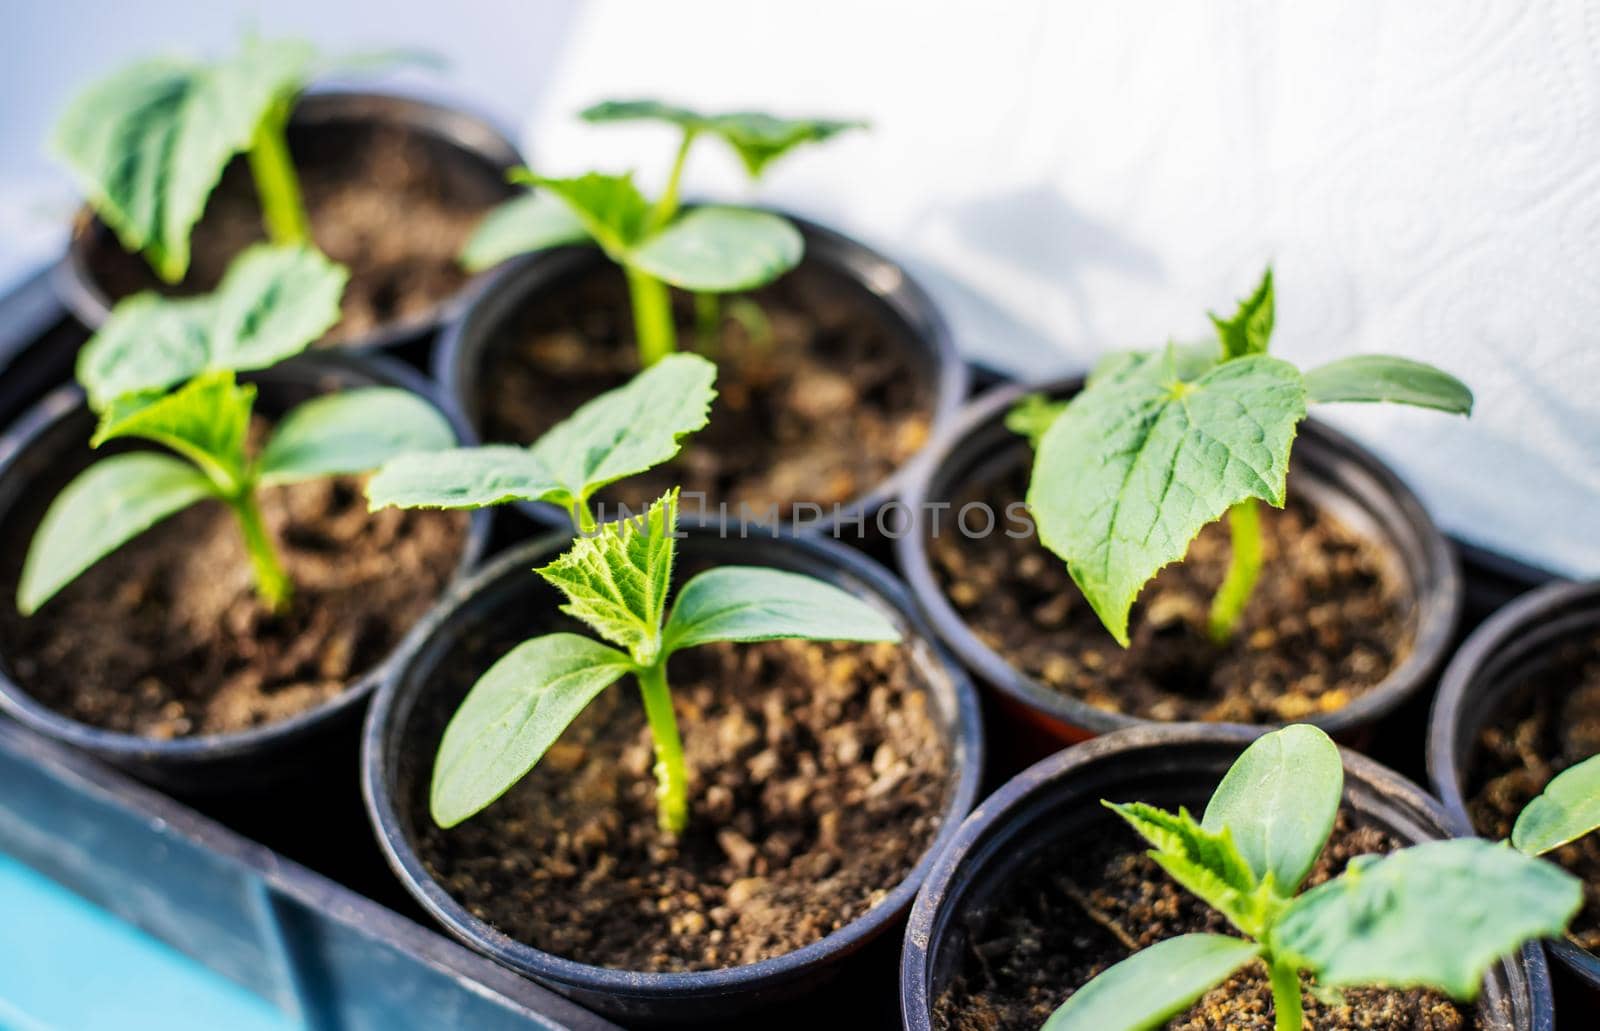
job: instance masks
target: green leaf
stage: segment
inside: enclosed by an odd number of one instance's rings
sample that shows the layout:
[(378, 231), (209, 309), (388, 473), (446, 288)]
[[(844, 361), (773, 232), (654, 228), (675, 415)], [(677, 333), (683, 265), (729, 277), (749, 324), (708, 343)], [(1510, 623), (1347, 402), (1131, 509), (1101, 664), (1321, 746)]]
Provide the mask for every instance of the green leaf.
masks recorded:
[(553, 500), (563, 489), (545, 462), (524, 448), (512, 445), (487, 445), (401, 455), (388, 461), (367, 483), (368, 508), (375, 511), (386, 506), (411, 508), (472, 509), (523, 500)]
[(1424, 843), (1383, 857), (1357, 857), (1342, 875), (1303, 894), (1285, 911), (1272, 932), (1274, 953), (1291, 956), (1327, 986), (1429, 986), (1461, 1000), (1475, 999), (1487, 968), (1528, 940), (1560, 935), (1583, 902), (1582, 883), (1551, 863), (1523, 855), (1507, 846), (1473, 838)]
[(1549, 782), (1542, 793), (1533, 799), (1518, 816), (1511, 835), (1511, 844), (1527, 855), (1540, 855), (1580, 838), (1600, 827), (1600, 754), (1564, 770)]
[(1065, 409), (1069, 402), (1054, 400), (1042, 394), (1024, 395), (1006, 414), (1004, 423), (1008, 431), (1026, 438), (1035, 449), (1044, 434)]
[(689, 211), (635, 247), (625, 262), (673, 286), (693, 291), (722, 293), (748, 290), (769, 283), (797, 265), (803, 254), (803, 239), (790, 221), (772, 213), (727, 207), (702, 207)]
[(1219, 833), (1226, 829), (1258, 881), (1270, 881), (1281, 896), (1293, 896), (1319, 856), (1333, 828), (1342, 797), (1343, 767), (1337, 747), (1323, 731), (1310, 725), (1298, 724), (1265, 734), (1252, 743), (1233, 764), (1210, 799), (1201, 824), (1208, 832)]
[(716, 365), (695, 354), (670, 354), (658, 360), (627, 383), (584, 404), (574, 414), (548, 431), (530, 450), (550, 469), (564, 496), (561, 503), (586, 502), (598, 489), (668, 461), (680, 451), (682, 438), (705, 427), (715, 396)]
[(294, 408), (279, 422), (258, 459), (258, 472), (262, 483), (281, 483), (328, 475), (354, 474), (370, 471), (394, 456), (420, 452), (436, 452), (454, 445), (455, 435), (448, 421), (435, 406), (411, 392), (396, 388), (375, 387), (339, 392), (312, 399)]
[(1086, 380), (1086, 386), (1094, 386), (1100, 381), (1124, 377), (1136, 374), (1155, 378), (1159, 382), (1175, 380), (1190, 382), (1202, 376), (1222, 361), (1223, 356), (1217, 342), (1209, 341), (1201, 344), (1170, 343), (1164, 348), (1156, 350), (1111, 352), (1103, 356), (1091, 370)]
[(1261, 947), (1252, 942), (1223, 935), (1192, 933), (1166, 939), (1140, 951), (1098, 975), (1073, 994), (1045, 1023), (1042, 1031), (1146, 1031), (1160, 1026), (1188, 1009), (1207, 992), (1260, 955)]
[(790, 638), (829, 641), (882, 641), (897, 643), (902, 639), (897, 629), (876, 607), (838, 588), (805, 575), (758, 567), (726, 566), (699, 573), (681, 588), (665, 628), (663, 649), (668, 653), (714, 641), (750, 642)]
[(475, 272), (492, 267), (507, 259), (521, 254), (590, 240), (589, 232), (567, 202), (550, 192), (531, 192), (508, 200), (491, 210), (474, 232), (459, 257), (465, 269)]
[(688, 132), (707, 133), (721, 138), (734, 150), (751, 176), (759, 176), (775, 160), (799, 145), (824, 141), (846, 130), (867, 128), (867, 123), (857, 120), (789, 119), (758, 112), (738, 112), (708, 115), (683, 107), (651, 100), (604, 101), (587, 109), (580, 116), (595, 123), (634, 120), (661, 121), (678, 126)]
[(1269, 265), (1260, 283), (1251, 296), (1239, 302), (1238, 309), (1232, 319), (1224, 320), (1212, 313), (1210, 317), (1221, 339), (1225, 360), (1253, 354), (1265, 354), (1269, 346), (1274, 323), (1274, 296), (1272, 270)]
[(601, 637), (627, 650), (639, 665), (651, 665), (660, 653), (661, 627), (674, 559), (678, 496), (674, 488), (641, 515), (605, 524), (592, 536), (578, 538), (569, 551), (536, 572), (563, 591), (569, 602), (561, 610), (591, 626)]
[(209, 64), (163, 58), (136, 64), (93, 84), (70, 104), (57, 126), (51, 143), (87, 192), (91, 203), (129, 251), (143, 251), (156, 271), (168, 282), (180, 281), (189, 266), (189, 235), (229, 159), (250, 146), (257, 128), (272, 104), (300, 91), (314, 57), (311, 46), (299, 40), (248, 40), (233, 59)]
[(1473, 394), (1460, 380), (1433, 366), (1401, 357), (1378, 355), (1357, 355), (1333, 361), (1304, 373), (1309, 400), (1319, 403), (1352, 402), (1392, 402), (1431, 408), (1455, 414), (1470, 415), (1473, 405)]
[(430, 792), (430, 812), (439, 827), (452, 827), (488, 806), (532, 769), (594, 697), (634, 667), (622, 653), (579, 635), (559, 632), (523, 642), (495, 663), (473, 686), (445, 729), (435, 762)]
[(1283, 505), (1290, 452), (1297, 425), (1307, 410), (1301, 375), (1288, 363), (1260, 354), (1218, 364), (1190, 383), (1175, 377), (1176, 354), (1170, 347), (1160, 365), (1149, 359), (1124, 364), (1081, 392), (1047, 430), (1037, 450), (1027, 501), (1043, 543), (1066, 561), (1071, 575), (1114, 638), (1126, 647), (1128, 612), (1141, 589), (1164, 565), (1182, 559), (1196, 534), (1238, 502), (1251, 497)]
[(52, 502), (31, 541), (18, 586), (17, 605), (22, 615), (30, 615), (93, 564), (164, 518), (213, 493), (211, 483), (191, 465), (173, 457), (153, 452), (137, 452), (107, 457), (81, 472)]
[(256, 388), (252, 385), (238, 385), (229, 371), (202, 375), (171, 394), (124, 395), (104, 412), (91, 444), (97, 446), (112, 439), (128, 437), (145, 439), (167, 446), (196, 464), (222, 495), (232, 495), (248, 482), (246, 443)]
[(233, 263), (216, 291), (206, 297), (170, 299), (146, 292), (120, 302), (78, 355), (76, 374), (97, 411), (123, 394), (164, 389), (210, 370), (241, 371), (266, 368), (303, 350), (340, 318), (340, 299), (349, 273), (309, 247), (260, 244), (247, 249)]
[(1230, 919), (1242, 932), (1257, 938), (1264, 933), (1274, 912), (1269, 890), (1263, 893), (1251, 868), (1237, 848), (1226, 828), (1219, 831), (1206, 830), (1185, 808), (1175, 814), (1143, 803), (1105, 804), (1155, 847), (1149, 854), (1178, 883)]
[(549, 178), (526, 173), (514, 177), (529, 185), (543, 188), (563, 203), (582, 226), (588, 236), (594, 240), (619, 264), (627, 264), (628, 251), (645, 234), (650, 206), (633, 182), (631, 173), (621, 176), (593, 172), (572, 178)]
[(528, 449), (502, 445), (402, 456), (386, 464), (367, 486), (370, 506), (473, 508), (519, 500), (546, 501), (568, 507), (583, 503), (603, 487), (667, 461), (680, 451), (682, 437), (705, 427), (713, 398), (716, 369), (713, 363), (693, 354), (672, 354), (661, 359), (624, 385), (589, 401)]

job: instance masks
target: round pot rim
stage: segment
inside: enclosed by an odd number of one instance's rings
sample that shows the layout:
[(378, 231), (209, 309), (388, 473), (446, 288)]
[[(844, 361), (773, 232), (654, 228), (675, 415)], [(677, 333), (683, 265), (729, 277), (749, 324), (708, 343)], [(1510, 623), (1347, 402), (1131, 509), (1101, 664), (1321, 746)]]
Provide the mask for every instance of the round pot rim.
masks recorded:
[[(789, 520), (780, 524), (785, 533), (835, 536), (841, 525), (867, 519), (891, 502), (905, 496), (919, 466), (928, 458), (941, 431), (958, 418), (968, 392), (971, 370), (959, 352), (949, 324), (934, 300), (904, 265), (844, 233), (777, 207), (749, 204), (749, 208), (778, 215), (795, 224), (808, 242), (821, 241), (835, 258), (827, 262), (886, 306), (918, 347), (933, 360), (933, 397), (929, 415), (930, 437), (917, 452), (868, 489), (837, 507), (837, 513), (799, 524)], [(598, 248), (580, 243), (518, 255), (481, 274), (469, 289), (459, 310), (444, 323), (431, 357), (430, 372), (449, 401), (464, 412), (471, 410), (457, 356), (480, 331), (477, 322), (482, 303), (505, 292), (524, 293), (530, 280), (536, 285), (546, 263), (574, 260), (574, 254), (598, 253)], [(513, 506), (542, 527), (567, 528), (570, 515), (557, 506), (520, 501)], [(683, 520), (685, 526), (716, 525), (710, 517)], [(704, 202), (685, 202), (686, 211)]]
[[(35, 731), (96, 754), (139, 760), (203, 763), (250, 755), (361, 707), (398, 660), (404, 637), (383, 660), (363, 673), (334, 698), (288, 718), (239, 731), (193, 735), (165, 740), (97, 727), (62, 714), (38, 701), (0, 667), (0, 710)], [(462, 443), (471, 443), (470, 428), (438, 398), (431, 384), (419, 372), (389, 358), (332, 352), (307, 352), (263, 372), (281, 370), (315, 372), (320, 368), (367, 373), (380, 382), (398, 386), (422, 397), (442, 413)], [(0, 477), (10, 470), (38, 437), (65, 418), (79, 414), (87, 407), (83, 390), (72, 382), (53, 389), (0, 435)], [(472, 512), (457, 566), (433, 605), (442, 604), (452, 588), (476, 566), (487, 545), (490, 528), (489, 512)]]
[[(1442, 674), (1429, 717), (1425, 750), (1426, 769), (1433, 792), (1468, 836), (1475, 833), (1467, 811), (1461, 772), (1455, 757), (1456, 734), (1465, 716), (1466, 700), (1480, 682), (1478, 672), (1495, 653), (1552, 614), (1573, 605), (1595, 604), (1594, 627), (1600, 630), (1600, 582), (1556, 581), (1526, 592), (1493, 613), (1466, 638)], [(1545, 940), (1545, 948), (1561, 963), (1590, 986), (1600, 987), (1600, 957), (1566, 938)]]
[[(338, 121), (341, 114), (378, 121), (363, 106), (381, 104), (386, 108), (382, 120), (400, 124), (414, 132), (448, 142), (503, 172), (525, 163), (512, 140), (487, 117), (462, 106), (401, 91), (313, 88), (300, 94), (290, 121)], [(73, 227), (64, 259), (54, 264), (50, 273), (57, 296), (77, 319), (92, 330), (100, 328), (115, 304), (95, 278), (88, 264), (90, 244), (105, 241), (121, 249), (120, 242), (88, 203), (82, 204), (71, 222)], [(417, 338), (458, 315), (465, 307), (477, 277), (470, 278), (453, 293), (422, 310), (339, 343), (328, 349), (356, 353), (380, 350)]]
[[(959, 764), (948, 797), (940, 803), (941, 827), (915, 864), (881, 901), (842, 927), (794, 951), (752, 963), (706, 971), (650, 972), (609, 968), (565, 958), (515, 940), (469, 912), (427, 873), (413, 845), (400, 830), (400, 812), (385, 775), (384, 740), (401, 681), (398, 662), (378, 691), (368, 711), (362, 737), (361, 784), (368, 815), (388, 863), (409, 893), (453, 935), (518, 973), (591, 991), (633, 999), (672, 996), (684, 999), (731, 994), (765, 983), (777, 984), (803, 975), (810, 965), (831, 955), (849, 953), (881, 933), (909, 908), (918, 889), (976, 801), (981, 780), (985, 747), (980, 707), (975, 687), (923, 623), (909, 596), (886, 569), (868, 557), (836, 542), (809, 535), (784, 534), (750, 538), (761, 544), (779, 543), (837, 565), (895, 608), (949, 678), (956, 704), (949, 738), (952, 759)], [(557, 532), (531, 539), (501, 554), (455, 588), (449, 598), (415, 627), (400, 651), (408, 662), (455, 612), (481, 590), (570, 542), (570, 535)]]
[[(1033, 764), (981, 801), (963, 822), (926, 877), (908, 918), (900, 967), (902, 1021), (907, 1028), (919, 1026), (911, 1017), (931, 1011), (924, 972), (932, 948), (935, 918), (967, 856), (1009, 813), (1034, 793), (1087, 767), (1114, 756), (1160, 747), (1191, 745), (1237, 745), (1240, 750), (1272, 728), (1237, 723), (1150, 722), (1118, 729), (1064, 749)], [(1358, 752), (1340, 745), (1339, 750), (1347, 777), (1371, 786), (1386, 797), (1395, 797), (1437, 822), (1447, 836), (1471, 836), (1456, 815), (1411, 780)], [(1534, 1008), (1535, 1027), (1543, 1031), (1554, 1026), (1539, 1021), (1551, 1013), (1548, 967), (1538, 941), (1526, 943), (1514, 956), (1521, 961)]]
[[(935, 479), (956, 448), (967, 438), (1028, 393), (1054, 394), (1081, 388), (1084, 376), (1076, 375), (1042, 381), (1001, 384), (976, 397), (929, 447), (904, 492), (910, 518), (905, 531), (893, 541), (897, 563), (924, 613), (942, 639), (979, 678), (1011, 700), (1054, 719), (1099, 734), (1132, 727), (1171, 723), (1098, 709), (1026, 675), (980, 639), (952, 605), (933, 573), (927, 546), (927, 502)], [(1375, 482), (1421, 539), (1424, 564), (1438, 576), (1433, 591), (1415, 584), (1418, 621), (1412, 646), (1403, 659), (1382, 679), (1343, 707), (1301, 719), (1335, 735), (1387, 715), (1422, 687), (1447, 656), (1464, 601), (1459, 558), (1414, 492), (1378, 457), (1346, 435), (1310, 417), (1301, 424), (1298, 436), (1315, 438), (1334, 449)], [(1379, 538), (1391, 556), (1401, 550), (1385, 535)], [(1284, 723), (1251, 724), (1269, 729)]]

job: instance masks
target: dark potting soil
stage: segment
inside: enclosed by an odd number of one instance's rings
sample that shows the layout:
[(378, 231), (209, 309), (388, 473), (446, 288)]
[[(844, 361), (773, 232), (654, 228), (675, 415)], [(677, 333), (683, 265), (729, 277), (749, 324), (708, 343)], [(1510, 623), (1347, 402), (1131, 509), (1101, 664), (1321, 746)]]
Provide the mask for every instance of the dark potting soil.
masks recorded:
[[(1561, 771), (1600, 752), (1600, 636), (1563, 644), (1549, 666), (1542, 666), (1524, 685), (1512, 690), (1480, 732), (1469, 773), (1468, 808), (1474, 826), (1482, 836), (1498, 839), (1508, 838), (1520, 811)], [(1585, 882), (1586, 903), (1569, 930), (1570, 939), (1591, 952), (1600, 952), (1600, 835), (1590, 835), (1547, 855)]]
[[(982, 921), (967, 927), (968, 943), (959, 971), (934, 1006), (935, 1031), (1037, 1031), (1049, 1015), (1090, 979), (1136, 951), (1182, 933), (1237, 934), (1223, 916), (1173, 882), (1145, 852), (1136, 837), (1124, 827), (1098, 825), (1104, 832), (1076, 835), (1025, 863), (984, 910)], [(1482, 1025), (1474, 1008), (1424, 990), (1345, 989), (1343, 1006), (1328, 1006), (1303, 992), (1306, 1026), (1321, 1031), (1453, 1031)], [(1271, 992), (1264, 967), (1255, 962), (1201, 998), (1189, 1011), (1165, 1025), (1174, 1031), (1272, 1031)], [(1339, 874), (1354, 855), (1392, 851), (1399, 844), (1379, 828), (1355, 822), (1344, 811), (1307, 884), (1309, 888)]]
[[(875, 487), (923, 447), (930, 430), (935, 388), (912, 359), (912, 345), (868, 296), (835, 272), (804, 263), (776, 283), (749, 296), (765, 313), (772, 339), (756, 340), (738, 318), (724, 317), (715, 347), (706, 353), (718, 363), (717, 392), (708, 427), (689, 437), (677, 460), (617, 485), (607, 497), (636, 511), (674, 485), (704, 495), (711, 510), (724, 501), (735, 518), (742, 503), (757, 520), (775, 504), (779, 518), (794, 517), (796, 501), (820, 505), (824, 515)], [(514, 317), (489, 348), (481, 378), (486, 438), (505, 442), (530, 443), (584, 402), (629, 380), (639, 369), (625, 282), (619, 269), (598, 264), (545, 292)], [(681, 345), (694, 343), (692, 304), (686, 294), (674, 296)], [(816, 518), (817, 512), (801, 509), (799, 518)]]
[[(1008, 536), (1003, 518), (992, 535), (971, 539), (949, 524), (929, 542), (931, 563), (945, 593), (976, 635), (1016, 668), (1041, 683), (1099, 709), (1167, 721), (1289, 722), (1337, 710), (1384, 679), (1409, 653), (1415, 632), (1399, 576), (1390, 572), (1388, 556), (1326, 512), (1297, 497), (1290, 477), (1290, 499), (1284, 511), (1262, 505), (1263, 566), (1256, 588), (1232, 640), (1219, 647), (1206, 630), (1210, 603), (1224, 576), (1231, 551), (1226, 524), (1211, 524), (1193, 541), (1185, 561), (1165, 568), (1141, 595), (1130, 616), (1130, 648), (1118, 647), (1074, 584), (1063, 561), (1042, 546), (1025, 517), (1026, 536)], [(957, 498), (951, 511), (980, 500), (999, 514), (1026, 495), (1025, 469)]]
[(463, 513), (382, 511), (368, 514), (360, 480), (340, 478), (265, 489), (261, 497), (264, 519), (297, 590), (289, 612), (277, 617), (259, 602), (236, 517), (218, 501), (203, 501), (146, 531), (88, 570), (27, 619), (11, 604), (31, 534), (54, 491), (43, 492), (35, 511), (13, 520), (0, 561), (5, 604), (0, 606), (0, 640), (14, 680), (39, 701), (71, 718), (107, 729), (160, 739), (238, 731), (298, 715), (336, 696), (387, 656), (437, 597), (460, 561), (468, 519)]
[[(630, 679), (601, 694), (527, 777), (486, 811), (447, 831), (434, 826), (425, 809), (425, 772), (412, 806), (420, 853), (431, 874), (469, 910), (515, 939), (554, 954), (592, 964), (649, 972), (707, 970), (745, 964), (791, 952), (844, 926), (877, 905), (917, 862), (938, 831), (950, 760), (924, 688), (898, 647), (783, 641), (751, 645), (712, 644), (674, 656), (669, 674), (690, 772), (691, 828), (676, 841), (657, 830), (651, 744), (635, 686)], [(439, 676), (472, 678), (486, 666), (452, 659)], [(452, 698), (465, 691), (465, 683), (437, 687)]]
[[(397, 126), (345, 123), (292, 129), (291, 145), (314, 240), (325, 255), (349, 268), (351, 276), (342, 300), (342, 318), (319, 343), (336, 344), (406, 320), (422, 317), (461, 288), (467, 278), (455, 259), (478, 222), (510, 189), (489, 169), (480, 169)], [(126, 253), (109, 235), (89, 254), (90, 273), (112, 301), (151, 288), (167, 294), (194, 294), (214, 290), (235, 255), (265, 237), (255, 187), (244, 157), (230, 163), (192, 236), (191, 268), (179, 285), (163, 284), (142, 256)]]

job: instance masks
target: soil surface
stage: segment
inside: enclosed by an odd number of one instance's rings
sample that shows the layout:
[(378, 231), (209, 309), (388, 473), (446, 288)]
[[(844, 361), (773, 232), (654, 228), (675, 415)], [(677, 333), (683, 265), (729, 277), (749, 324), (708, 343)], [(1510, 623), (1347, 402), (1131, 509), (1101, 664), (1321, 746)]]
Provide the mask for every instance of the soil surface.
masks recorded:
[[(953, 983), (935, 1003), (935, 1031), (1037, 1031), (1052, 1012), (1086, 982), (1135, 951), (1186, 932), (1237, 934), (1223, 916), (1173, 882), (1147, 855), (1130, 829), (1106, 824), (1103, 832), (1078, 835), (1030, 860), (1000, 892), (980, 923), (968, 927), (968, 950)], [(1321, 1031), (1453, 1031), (1482, 1025), (1474, 1009), (1423, 990), (1346, 989), (1344, 1006), (1328, 1006), (1303, 992), (1306, 1026)], [(1187, 1012), (1165, 1025), (1174, 1031), (1272, 1031), (1271, 992), (1264, 967), (1255, 962), (1207, 994)], [(1354, 855), (1392, 851), (1399, 844), (1379, 828), (1359, 824), (1343, 813), (1307, 884), (1308, 888), (1339, 874)]]
[[(1543, 667), (1525, 684), (1513, 690), (1478, 736), (1478, 746), (1470, 773), (1468, 810), (1475, 827), (1485, 838), (1508, 839), (1518, 814), (1559, 772), (1600, 752), (1600, 636), (1562, 645), (1550, 665)], [(1590, 835), (1547, 855), (1584, 881), (1587, 902), (1569, 929), (1570, 939), (1591, 952), (1600, 952), (1600, 835)]]
[[(979, 539), (963, 535), (946, 513), (941, 532), (928, 543), (932, 567), (947, 597), (975, 634), (1013, 666), (1042, 684), (1103, 710), (1168, 721), (1290, 722), (1337, 710), (1384, 679), (1408, 654), (1415, 632), (1402, 582), (1379, 549), (1328, 514), (1297, 497), (1291, 475), (1289, 503), (1283, 511), (1262, 504), (1263, 567), (1254, 592), (1232, 640), (1218, 647), (1206, 631), (1210, 602), (1224, 576), (1231, 551), (1226, 523), (1211, 524), (1197, 537), (1183, 563), (1166, 567), (1140, 596), (1129, 619), (1130, 647), (1124, 651), (1104, 628), (1068, 574), (1065, 563), (1041, 545), (1025, 515), (1014, 525), (998, 515), (1026, 495), (1026, 468), (954, 500), (951, 512), (972, 501), (986, 502), (997, 514), (997, 531)], [(1026, 526), (1026, 536), (1007, 536), (1012, 525)]]
[[(782, 641), (750, 645), (713, 644), (680, 653), (671, 661), (671, 685), (690, 772), (691, 828), (678, 840), (657, 831), (650, 740), (635, 685), (628, 679), (599, 695), (532, 772), (492, 807), (448, 831), (435, 827), (426, 811), (427, 762), (416, 768), (412, 818), (429, 873), (472, 912), (516, 939), (556, 955), (607, 967), (654, 972), (708, 970), (745, 964), (794, 951), (863, 916), (906, 876), (937, 834), (951, 760), (914, 668), (896, 646)], [(470, 678), (488, 662), (449, 658), (439, 679)], [(440, 694), (458, 698), (467, 684), (439, 684)], [(437, 730), (419, 750), (431, 756)]]
[[(816, 519), (817, 511), (794, 508), (797, 501), (821, 505), (824, 515), (873, 489), (919, 450), (928, 438), (934, 401), (934, 385), (912, 359), (913, 345), (868, 294), (823, 267), (804, 263), (780, 281), (749, 296), (764, 312), (772, 338), (764, 340), (731, 314), (723, 319), (715, 346), (699, 349), (718, 364), (717, 392), (708, 426), (689, 438), (677, 460), (621, 483), (606, 496), (636, 511), (675, 484), (683, 487), (685, 516), (696, 514), (691, 493), (703, 494), (710, 515), (724, 501), (735, 518), (742, 503), (757, 522), (775, 504), (780, 518)], [(599, 263), (540, 296), (510, 320), (490, 347), (482, 379), (485, 437), (492, 441), (530, 443), (588, 399), (627, 382), (639, 369), (625, 282), (619, 270)], [(681, 346), (695, 344), (692, 305), (687, 295), (674, 296)], [(738, 310), (729, 298), (724, 312)]]
[[(467, 524), (465, 513), (380, 511), (369, 515), (359, 479), (339, 478), (266, 489), (261, 496), (264, 519), (297, 590), (289, 612), (276, 617), (258, 601), (237, 520), (219, 501), (204, 501), (158, 524), (93, 566), (28, 619), (7, 604), (0, 608), (0, 641), (13, 679), (38, 700), (71, 718), (107, 729), (161, 739), (239, 731), (298, 715), (336, 696), (387, 656), (417, 619), (430, 608), (460, 561)], [(53, 491), (41, 491), (36, 511), (13, 523), (27, 532), (9, 532), (0, 559), (4, 598), (13, 599), (28, 541)]]
[[(467, 278), (455, 259), (487, 209), (510, 194), (497, 174), (397, 126), (343, 122), (333, 126), (292, 128), (290, 142), (314, 239), (325, 255), (349, 268), (352, 276), (342, 299), (342, 318), (319, 343), (333, 345), (406, 320), (421, 318), (460, 289)], [(150, 288), (173, 295), (209, 292), (217, 285), (232, 259), (247, 246), (265, 239), (255, 187), (243, 156), (230, 163), (191, 239), (192, 255), (188, 276), (178, 285), (163, 284), (142, 256), (125, 253), (109, 235), (89, 254), (90, 273), (113, 301)]]

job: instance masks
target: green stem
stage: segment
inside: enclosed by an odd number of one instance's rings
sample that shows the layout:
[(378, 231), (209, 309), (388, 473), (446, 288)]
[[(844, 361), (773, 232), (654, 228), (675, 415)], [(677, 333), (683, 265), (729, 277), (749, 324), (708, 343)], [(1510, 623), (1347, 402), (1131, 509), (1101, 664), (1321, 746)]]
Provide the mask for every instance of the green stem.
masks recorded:
[(247, 489), (228, 502), (240, 524), (255, 577), (257, 593), (268, 608), (275, 613), (280, 613), (287, 609), (292, 595), (292, 583), (281, 563), (274, 544), (266, 530), (258, 502), (253, 492)]
[(634, 268), (625, 268), (631, 301), (641, 368), (647, 367), (676, 350), (675, 332), (669, 290), (664, 282)]
[(696, 135), (696, 130), (686, 130), (680, 144), (666, 185), (663, 192), (651, 209), (650, 218), (651, 229), (658, 229), (668, 224), (678, 211), (680, 183), (688, 155)]
[(657, 783), (658, 825), (662, 831), (676, 836), (687, 828), (688, 815), (687, 773), (682, 745), (665, 675), (664, 660), (636, 671), (656, 754), (655, 775)]
[(574, 522), (580, 533), (586, 535), (593, 534), (597, 528), (597, 523), (588, 506), (586, 499), (578, 499), (573, 505), (570, 511)]
[(1303, 1018), (1300, 981), (1297, 970), (1291, 965), (1270, 958), (1267, 963), (1275, 1013), (1275, 1031), (1302, 1031)]
[(697, 348), (701, 354), (709, 358), (714, 358), (717, 352), (723, 318), (723, 308), (721, 295), (713, 292), (694, 292)]
[(1225, 577), (1212, 602), (1209, 618), (1209, 634), (1216, 643), (1225, 643), (1230, 639), (1249, 601), (1258, 577), (1261, 565), (1261, 541), (1258, 505), (1254, 499), (1247, 499), (1231, 507), (1227, 514), (1231, 533), (1231, 558)]
[(275, 102), (268, 110), (257, 129), (248, 153), (248, 159), (262, 209), (263, 219), (269, 238), (280, 245), (310, 242), (309, 223), (303, 204), (297, 175), (288, 149), (285, 131), (294, 97), (284, 97)]

